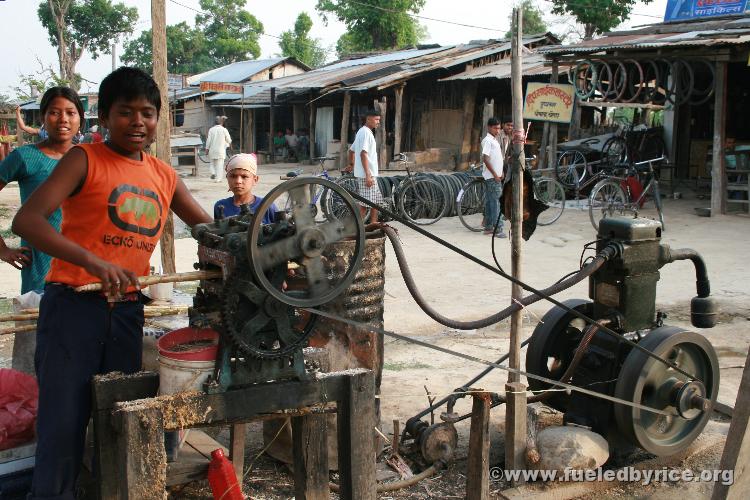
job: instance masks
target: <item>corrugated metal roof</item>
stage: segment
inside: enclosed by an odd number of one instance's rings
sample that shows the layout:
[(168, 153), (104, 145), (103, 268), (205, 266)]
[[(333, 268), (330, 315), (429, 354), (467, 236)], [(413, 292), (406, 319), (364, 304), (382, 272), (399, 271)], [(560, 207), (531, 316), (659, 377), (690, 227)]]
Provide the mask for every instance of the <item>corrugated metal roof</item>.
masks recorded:
[(437, 52), (443, 51), (452, 47), (450, 45), (446, 47), (438, 47), (426, 49), (410, 49), (386, 53), (354, 59), (350, 59), (333, 63), (318, 69), (327, 70), (336, 70), (356, 66), (406, 60)]
[(190, 76), (187, 80), (189, 85), (198, 85), (202, 82), (215, 82), (238, 83), (246, 81), (254, 75), (260, 72), (270, 68), (288, 59), (308, 70), (308, 67), (292, 58), (271, 58), (267, 59), (240, 61), (196, 75)]
[[(488, 78), (503, 79), (507, 79), (511, 77), (511, 63), (512, 59), (508, 57), (493, 63), (471, 68), (463, 72), (438, 80), (442, 81), (469, 80)], [(545, 66), (546, 58), (540, 54), (535, 53), (523, 56), (522, 65), (522, 72), (523, 76), (534, 76), (551, 74), (552, 69), (551, 66)], [(564, 74), (566, 66), (560, 65), (560, 75)]]
[(583, 41), (574, 45), (539, 47), (538, 52), (547, 55), (559, 55), (581, 53), (592, 53), (610, 50), (631, 49), (674, 48), (684, 46), (713, 46), (746, 44), (750, 43), (750, 15), (739, 18), (731, 18), (698, 22), (674, 23), (662, 23), (631, 31), (609, 33), (600, 38)]

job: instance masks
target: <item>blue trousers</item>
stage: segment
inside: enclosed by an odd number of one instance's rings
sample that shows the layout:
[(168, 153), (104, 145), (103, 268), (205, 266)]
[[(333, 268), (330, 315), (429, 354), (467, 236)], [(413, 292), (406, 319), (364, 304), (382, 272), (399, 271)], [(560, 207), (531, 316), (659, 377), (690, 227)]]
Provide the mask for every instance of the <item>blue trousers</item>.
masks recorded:
[[(488, 231), (493, 229), (500, 213), (499, 199), (501, 195), (501, 191), (503, 184), (502, 182), (497, 182), (493, 179), (485, 179), (484, 183), (485, 187), (485, 204), (484, 217), (485, 225), (484, 229)], [(501, 216), (497, 231), (500, 232), (503, 230), (503, 220)]]
[(139, 302), (120, 302), (109, 305), (103, 296), (95, 293), (79, 293), (64, 285), (48, 284), (40, 304), (40, 310), (37, 325), (37, 343), (35, 355), (35, 367), (39, 385), (36, 459), (30, 500), (75, 500), (75, 484), (82, 461), (87, 426), (91, 415), (91, 380), (94, 375), (116, 371), (134, 373), (140, 370), (142, 360), (143, 304)]

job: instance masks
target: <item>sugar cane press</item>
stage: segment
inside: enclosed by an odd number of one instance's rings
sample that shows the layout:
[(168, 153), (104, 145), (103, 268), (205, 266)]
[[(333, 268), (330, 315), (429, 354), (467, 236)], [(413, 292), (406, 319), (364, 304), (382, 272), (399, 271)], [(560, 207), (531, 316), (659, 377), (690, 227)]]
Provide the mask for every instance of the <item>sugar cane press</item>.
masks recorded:
[[(191, 326), (214, 329), (220, 332), (219, 352), (214, 373), (205, 386), (208, 392), (216, 392), (270, 380), (305, 379), (306, 371), (302, 351), (313, 328), (316, 317), (301, 310), (328, 302), (344, 291), (352, 281), (363, 257), (365, 238), (364, 226), (354, 203), (346, 191), (332, 182), (315, 178), (299, 178), (281, 184), (268, 193), (255, 213), (243, 206), (239, 215), (194, 226), (192, 234), (199, 244), (197, 269), (222, 270), (222, 279), (201, 281), (189, 313)], [(336, 193), (350, 209), (346, 217), (320, 222), (315, 219), (317, 209), (313, 195), (319, 184)], [(357, 247), (345, 263), (336, 263), (347, 270), (336, 278), (330, 275), (327, 259), (336, 258), (325, 254), (330, 245), (344, 239), (354, 239)], [(274, 213), (273, 224), (263, 224), (263, 216), (268, 209)], [(284, 211), (276, 207), (290, 207)]]
[[(660, 223), (646, 219), (608, 218), (601, 221), (598, 235), (597, 250), (613, 244), (621, 248), (618, 254), (589, 278), (589, 300), (568, 300), (565, 305), (588, 316), (651, 353), (651, 355), (604, 332), (595, 324), (588, 324), (565, 308), (555, 307), (546, 313), (534, 331), (526, 354), (526, 368), (529, 373), (569, 383), (661, 411), (661, 414), (576, 392), (549, 392), (545, 403), (564, 413), (564, 422), (586, 426), (606, 437), (613, 446), (634, 445), (656, 455), (671, 455), (687, 447), (700, 434), (708, 420), (719, 389), (719, 368), (716, 354), (708, 339), (697, 333), (662, 324), (667, 315), (656, 311), (656, 290), (660, 267), (677, 260), (691, 259), (696, 267), (697, 295), (691, 302), (692, 325), (701, 329), (715, 326), (717, 313), (703, 260), (693, 250), (674, 250), (660, 242)], [(530, 390), (541, 391), (551, 388), (550, 384), (529, 377)]]

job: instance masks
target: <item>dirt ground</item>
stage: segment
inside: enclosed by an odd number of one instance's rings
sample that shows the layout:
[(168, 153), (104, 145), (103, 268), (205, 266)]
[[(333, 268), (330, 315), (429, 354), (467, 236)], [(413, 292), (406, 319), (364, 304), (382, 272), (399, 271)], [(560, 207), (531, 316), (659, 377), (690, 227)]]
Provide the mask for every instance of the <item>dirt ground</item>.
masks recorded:
[[(703, 331), (718, 351), (721, 368), (720, 401), (733, 406), (750, 341), (750, 299), (750, 267), (746, 264), (750, 243), (749, 218), (739, 215), (704, 218), (695, 215), (693, 208), (709, 206), (708, 200), (699, 200), (689, 185), (679, 185), (683, 198), (664, 200), (666, 230), (663, 240), (674, 248), (693, 248), (702, 254), (707, 263), (713, 296), (722, 304), (721, 322), (714, 329)], [(507, 306), (510, 301), (510, 283), (397, 223), (397, 227), (418, 287), (436, 310), (451, 318), (466, 320), (485, 317)], [(426, 390), (437, 396), (445, 395), (483, 369), (481, 365), (386, 338), (384, 372), (381, 393), (382, 431), (390, 435), (393, 418), (404, 422), (427, 405)], [(385, 328), (488, 360), (495, 360), (508, 349), (509, 327), (508, 321), (477, 331), (451, 331), (428, 318), (414, 302), (404, 284), (390, 245), (386, 242)], [(570, 207), (554, 225), (538, 228), (532, 239), (523, 245), (523, 280), (541, 289), (578, 267), (583, 245), (596, 237), (585, 210)], [(690, 262), (679, 262), (663, 267), (657, 293), (657, 308), (669, 314), (665, 323), (695, 330), (689, 323), (689, 301), (695, 294), (694, 270)], [(253, 498), (290, 498), (293, 494), (291, 479), (284, 467), (267, 458), (254, 459), (262, 447), (256, 426), (251, 425), (246, 465), (254, 465), (244, 484)], [(465, 468), (469, 420), (458, 423), (459, 443), (456, 460), (446, 471), (411, 488), (381, 498), (463, 498), (465, 493)], [(456, 218), (446, 218), (426, 229), (488, 262), (492, 262), (490, 237), (466, 230)], [(646, 489), (635, 484), (619, 487), (597, 497), (710, 498), (710, 487), (703, 483), (657, 485)], [(186, 184), (209, 212), (217, 199), (228, 196), (225, 183), (209, 181), (206, 168), (199, 178), (184, 177)], [(7, 229), (20, 201), (16, 184), (10, 184), (0, 194), (0, 229)], [(502, 464), (503, 406), (494, 409), (491, 418), (492, 444), (491, 464)], [(262, 195), (281, 182), (278, 177), (297, 165), (260, 166), (260, 183), (256, 192)], [(177, 271), (191, 271), (197, 245), (189, 236), (176, 241)], [(20, 290), (20, 278), (8, 265), (0, 275), (0, 297), (13, 298)], [(524, 339), (551, 305), (543, 300), (524, 310)], [(686, 465), (695, 468), (717, 468), (722, 447), (713, 447)], [(501, 393), (508, 374), (495, 370), (475, 386)], [(204, 481), (173, 492), (175, 498), (211, 498)], [(500, 265), (510, 270), (509, 240), (495, 240)], [(588, 297), (586, 281), (556, 296), (560, 299)], [(12, 338), (0, 339), (0, 365), (9, 367)], [(705, 432), (720, 436), (726, 434), (728, 421), (712, 421)], [(457, 412), (467, 413), (471, 403), (467, 400), (459, 402)], [(490, 491), (497, 493), (507, 485), (493, 482)], [(157, 248), (153, 263), (159, 265)], [(655, 215), (645, 209), (643, 216)]]

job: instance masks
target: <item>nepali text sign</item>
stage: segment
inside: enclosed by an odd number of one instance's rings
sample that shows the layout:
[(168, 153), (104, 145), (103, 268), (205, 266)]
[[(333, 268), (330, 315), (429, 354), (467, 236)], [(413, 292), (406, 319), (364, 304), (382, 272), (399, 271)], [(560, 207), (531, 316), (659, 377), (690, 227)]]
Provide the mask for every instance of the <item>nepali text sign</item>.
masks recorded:
[(200, 82), (200, 90), (203, 92), (209, 92), (232, 93), (241, 94), (243, 91), (243, 86), (239, 84), (216, 82)]
[(665, 21), (672, 21), (708, 17), (735, 15), (740, 15), (750, 11), (750, 0), (668, 0), (664, 18)]
[(574, 86), (566, 84), (551, 84), (528, 82), (524, 105), (523, 118), (529, 120), (535, 120), (548, 121), (562, 123), (570, 123), (571, 119), (574, 100)]

